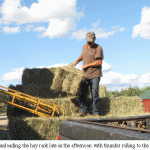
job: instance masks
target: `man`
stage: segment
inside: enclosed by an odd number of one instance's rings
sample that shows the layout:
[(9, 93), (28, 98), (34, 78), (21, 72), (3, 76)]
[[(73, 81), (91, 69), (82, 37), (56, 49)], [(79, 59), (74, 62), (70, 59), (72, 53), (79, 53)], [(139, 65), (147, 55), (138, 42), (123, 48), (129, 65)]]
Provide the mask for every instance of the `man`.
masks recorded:
[[(99, 103), (99, 86), (100, 78), (102, 75), (102, 70), (101, 72), (102, 66), (101, 68), (102, 62), (102, 61), (104, 58), (103, 54), (103, 50), (102, 47), (95, 43), (96, 38), (94, 32), (90, 32), (86, 34), (86, 40), (87, 44), (83, 45), (82, 49), (82, 53), (80, 56), (73, 64), (75, 66), (81, 61), (83, 60), (82, 73), (86, 75), (88, 83), (89, 83), (92, 95), (93, 103), (93, 115), (95, 116), (99, 116), (99, 107), (98, 109)], [(87, 111), (88, 107), (86, 101), (86, 97), (84, 96), (83, 95), (80, 108), (80, 112), (79, 116), (83, 117), (87, 115)]]

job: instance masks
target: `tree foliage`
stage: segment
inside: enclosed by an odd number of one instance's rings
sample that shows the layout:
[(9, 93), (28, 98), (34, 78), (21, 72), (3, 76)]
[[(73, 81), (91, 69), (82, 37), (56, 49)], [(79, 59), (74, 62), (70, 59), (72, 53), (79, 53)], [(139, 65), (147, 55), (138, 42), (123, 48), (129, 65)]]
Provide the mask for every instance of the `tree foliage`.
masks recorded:
[(128, 89), (123, 89), (120, 91), (115, 90), (117, 91), (110, 91), (106, 90), (106, 96), (109, 97), (114, 96), (112, 97), (125, 96), (138, 96), (144, 93), (149, 89), (150, 89), (150, 85), (149, 87), (144, 87), (146, 88), (141, 89), (137, 86), (132, 87), (131, 84)]

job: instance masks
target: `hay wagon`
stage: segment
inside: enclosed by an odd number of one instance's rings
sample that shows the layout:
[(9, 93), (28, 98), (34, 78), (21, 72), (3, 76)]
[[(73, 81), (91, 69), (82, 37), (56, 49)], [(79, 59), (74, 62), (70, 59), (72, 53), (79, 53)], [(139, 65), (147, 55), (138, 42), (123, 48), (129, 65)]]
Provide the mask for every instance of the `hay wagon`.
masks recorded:
[(136, 116), (117, 118), (110, 118), (82, 119), (69, 119), (61, 122), (58, 140), (150, 140), (150, 127), (149, 125), (150, 115), (142, 115), (140, 116)]

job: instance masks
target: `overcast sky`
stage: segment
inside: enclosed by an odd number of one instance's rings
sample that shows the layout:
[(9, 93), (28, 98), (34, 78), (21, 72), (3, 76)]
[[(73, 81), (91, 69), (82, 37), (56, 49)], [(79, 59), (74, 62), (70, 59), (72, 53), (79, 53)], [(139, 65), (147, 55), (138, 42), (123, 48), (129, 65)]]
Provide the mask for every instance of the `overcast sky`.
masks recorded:
[[(126, 88), (130, 85), (134, 86), (136, 85), (141, 88), (145, 86), (150, 86), (150, 0), (54, 0), (0, 0), (0, 46), (1, 50), (0, 61), (0, 80), (0, 84), (7, 87), (11, 84), (21, 84), (22, 71), (26, 68), (32, 68), (55, 67), (66, 65), (75, 61), (80, 55), (82, 51), (82, 46), (86, 43), (85, 38), (86, 33), (93, 30), (96, 34), (96, 43), (102, 46), (104, 53), (104, 58), (102, 66), (103, 70), (103, 76), (99, 84), (106, 85), (108, 90), (119, 90), (122, 88)], [(81, 69), (82, 63), (81, 61), (77, 66), (77, 68)]]

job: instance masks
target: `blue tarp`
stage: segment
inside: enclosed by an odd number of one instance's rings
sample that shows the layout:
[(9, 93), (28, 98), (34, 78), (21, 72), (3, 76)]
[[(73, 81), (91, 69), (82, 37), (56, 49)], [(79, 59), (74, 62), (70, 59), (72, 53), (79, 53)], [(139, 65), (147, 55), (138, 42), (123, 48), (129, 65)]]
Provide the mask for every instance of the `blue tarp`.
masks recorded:
[(139, 96), (138, 97), (142, 99), (150, 99), (150, 89), (146, 91), (146, 92)]

